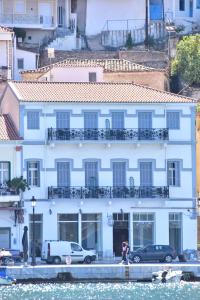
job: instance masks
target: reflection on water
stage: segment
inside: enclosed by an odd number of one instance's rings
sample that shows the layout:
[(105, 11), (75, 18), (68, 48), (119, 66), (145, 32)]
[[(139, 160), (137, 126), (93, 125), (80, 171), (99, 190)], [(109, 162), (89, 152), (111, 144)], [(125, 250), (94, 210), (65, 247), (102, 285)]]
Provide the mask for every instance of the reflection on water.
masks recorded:
[(200, 283), (190, 283), (186, 283), (174, 284), (162, 284), (126, 283), (82, 283), (72, 284), (68, 283), (60, 284), (39, 284), (35, 285), (31, 284), (11, 286), (6, 287), (4, 286), (0, 286), (0, 300), (46, 300), (61, 300), (65, 299), (70, 300), (113, 300), (129, 299), (140, 300), (164, 300), (168, 299), (173, 300), (200, 300)]

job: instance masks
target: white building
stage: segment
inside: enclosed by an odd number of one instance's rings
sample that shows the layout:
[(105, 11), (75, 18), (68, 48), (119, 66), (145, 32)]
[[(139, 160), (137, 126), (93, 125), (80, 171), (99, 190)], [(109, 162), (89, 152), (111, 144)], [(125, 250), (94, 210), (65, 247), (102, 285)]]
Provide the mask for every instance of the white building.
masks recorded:
[(71, 240), (79, 242), (87, 249), (94, 248), (103, 256), (121, 255), (121, 242), (128, 239), (132, 250), (150, 243), (169, 244), (175, 247), (178, 252), (188, 248), (197, 248), (196, 198), (195, 117), (195, 103), (192, 99), (128, 83), (66, 83), (32, 82), (9, 82), (1, 103), (2, 113), (9, 113), (24, 140), (22, 154), (22, 173), (32, 188), (24, 193), (25, 225), (29, 226), (29, 235), (31, 239), (32, 211), (30, 200), (33, 195), (37, 200), (36, 211), (37, 241), (39, 245), (44, 240)]
[(0, 248), (12, 248), (19, 249), (21, 245), (21, 228), (23, 221), (23, 209), (19, 206), (21, 198), (19, 194), (15, 191), (8, 187), (7, 182), (15, 177), (19, 177), (21, 174), (21, 143), (22, 141), (17, 132), (13, 123), (8, 115), (0, 115), (0, 181)]
[(19, 49), (16, 44), (16, 39), (15, 34), (13, 30), (6, 27), (1, 27), (0, 25), (0, 81), (4, 81), (12, 79), (19, 80), (21, 76), (19, 71), (25, 70), (34, 69), (37, 67), (38, 63), (38, 54), (34, 52)]

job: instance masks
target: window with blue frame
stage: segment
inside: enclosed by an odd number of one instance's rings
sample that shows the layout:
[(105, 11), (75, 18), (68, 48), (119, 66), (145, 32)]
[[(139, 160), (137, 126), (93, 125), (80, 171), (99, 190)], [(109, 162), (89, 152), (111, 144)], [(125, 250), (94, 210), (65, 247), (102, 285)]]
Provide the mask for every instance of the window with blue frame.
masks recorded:
[(39, 112), (37, 111), (28, 111), (27, 114), (27, 129), (39, 129)]
[(173, 129), (175, 130), (180, 129), (180, 114), (179, 112), (171, 111), (167, 111), (167, 117), (166, 115), (167, 124), (166, 124), (168, 129)]
[(180, 186), (180, 161), (168, 161), (167, 164), (167, 182), (168, 186)]

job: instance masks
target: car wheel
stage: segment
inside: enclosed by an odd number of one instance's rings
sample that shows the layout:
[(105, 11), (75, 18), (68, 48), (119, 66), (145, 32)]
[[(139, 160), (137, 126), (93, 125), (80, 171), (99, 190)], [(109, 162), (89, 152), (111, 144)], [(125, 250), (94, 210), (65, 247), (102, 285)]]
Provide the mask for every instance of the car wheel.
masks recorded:
[(90, 256), (86, 256), (84, 260), (84, 261), (86, 264), (90, 264), (92, 261), (91, 257)]
[(53, 259), (53, 263), (56, 264), (60, 264), (61, 262), (61, 258), (59, 257), (54, 257)]
[(171, 263), (172, 261), (172, 256), (171, 255), (167, 255), (166, 254), (165, 259), (164, 261), (168, 263)]
[(141, 260), (140, 256), (136, 255), (132, 258), (132, 261), (135, 263), (139, 263)]

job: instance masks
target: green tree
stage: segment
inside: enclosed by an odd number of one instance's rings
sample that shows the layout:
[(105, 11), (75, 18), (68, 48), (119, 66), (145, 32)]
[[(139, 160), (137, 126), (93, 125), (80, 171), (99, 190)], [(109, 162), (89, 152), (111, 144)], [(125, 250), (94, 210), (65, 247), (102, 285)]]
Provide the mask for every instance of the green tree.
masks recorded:
[(190, 84), (199, 84), (200, 82), (200, 34), (197, 35), (184, 37), (178, 44), (177, 47), (177, 51), (175, 59), (172, 61), (171, 68), (172, 75), (178, 75), (185, 81)]

